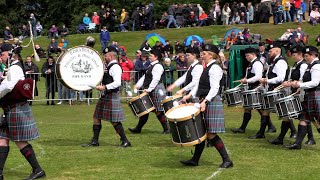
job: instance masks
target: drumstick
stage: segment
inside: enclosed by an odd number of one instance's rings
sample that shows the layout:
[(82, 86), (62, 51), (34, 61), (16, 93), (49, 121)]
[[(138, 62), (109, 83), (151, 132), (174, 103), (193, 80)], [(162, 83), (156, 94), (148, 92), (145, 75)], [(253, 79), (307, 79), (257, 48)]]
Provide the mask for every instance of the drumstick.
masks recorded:
[(232, 82), (234, 83), (242, 81), (240, 80), (236, 80), (234, 81)]
[(244, 85), (241, 83), (234, 88), (236, 88), (242, 86), (240, 85)]

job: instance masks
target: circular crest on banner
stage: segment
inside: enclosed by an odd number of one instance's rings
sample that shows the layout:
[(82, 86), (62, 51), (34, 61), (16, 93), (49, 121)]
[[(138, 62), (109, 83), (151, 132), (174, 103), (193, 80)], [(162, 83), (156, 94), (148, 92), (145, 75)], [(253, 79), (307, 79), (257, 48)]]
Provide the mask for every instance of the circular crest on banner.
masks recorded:
[(69, 49), (59, 56), (56, 65), (56, 74), (61, 83), (68, 88), (73, 89), (79, 91), (86, 91), (91, 89), (100, 83), (102, 80), (104, 72), (102, 59), (99, 53), (94, 49), (90, 47), (86, 46), (78, 46)]

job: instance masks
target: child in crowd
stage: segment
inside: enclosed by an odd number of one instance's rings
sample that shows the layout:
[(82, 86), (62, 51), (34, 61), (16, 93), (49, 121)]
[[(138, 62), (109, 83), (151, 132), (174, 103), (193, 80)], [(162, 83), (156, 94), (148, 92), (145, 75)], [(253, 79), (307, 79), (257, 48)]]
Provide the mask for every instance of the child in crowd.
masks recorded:
[[(174, 82), (173, 73), (176, 69), (172, 64), (170, 58), (165, 58), (164, 61), (164, 65), (163, 65), (165, 73), (164, 72), (165, 77), (164, 78), (164, 82), (165, 88), (166, 88)], [(167, 96), (172, 96), (172, 92), (167, 92)]]

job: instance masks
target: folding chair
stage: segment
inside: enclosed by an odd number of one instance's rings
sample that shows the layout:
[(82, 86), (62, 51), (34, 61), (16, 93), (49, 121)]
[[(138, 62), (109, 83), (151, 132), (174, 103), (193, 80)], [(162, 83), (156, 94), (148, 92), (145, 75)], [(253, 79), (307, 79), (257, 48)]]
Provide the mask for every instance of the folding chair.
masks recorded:
[(87, 31), (91, 33), (94, 33), (96, 28), (96, 24), (94, 23), (89, 23), (89, 26), (87, 26)]
[(86, 29), (86, 25), (84, 24), (80, 24), (77, 28), (77, 33), (81, 34), (85, 33)]

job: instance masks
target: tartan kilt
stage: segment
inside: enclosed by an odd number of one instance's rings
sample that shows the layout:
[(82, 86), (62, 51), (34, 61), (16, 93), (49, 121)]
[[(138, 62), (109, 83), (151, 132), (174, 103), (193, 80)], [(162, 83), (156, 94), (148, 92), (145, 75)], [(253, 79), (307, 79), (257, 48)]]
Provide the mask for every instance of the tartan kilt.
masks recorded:
[(312, 121), (315, 119), (319, 121), (320, 121), (320, 92), (318, 89), (317, 91), (307, 92), (306, 93), (304, 97), (304, 101), (302, 103), (303, 112), (301, 113), (300, 120), (308, 120)]
[(24, 103), (19, 103), (19, 105), (18, 106), (11, 109), (7, 109), (5, 108), (3, 109), (5, 113), (8, 126), (3, 128), (0, 128), (0, 138), (7, 139), (9, 139), (13, 141), (28, 141), (36, 139), (39, 137), (39, 134), (34, 117), (33, 117), (31, 109), (28, 103), (26, 102)]
[(205, 115), (205, 120), (206, 128), (208, 133), (223, 133), (225, 132), (224, 113), (224, 108), (220, 95), (216, 95), (206, 106)]
[[(166, 91), (163, 83), (159, 83), (152, 92), (149, 93), (149, 95), (156, 109), (156, 111), (164, 111), (163, 106), (162, 108), (161, 101), (163, 101), (166, 97)], [(159, 94), (159, 90), (162, 90), (163, 91), (163, 95), (161, 95)]]
[(100, 98), (97, 103), (93, 117), (93, 118), (98, 119), (104, 120), (112, 122), (121, 122), (125, 120), (125, 116), (123, 112), (123, 109), (121, 104), (119, 92), (116, 93), (112, 92)]

